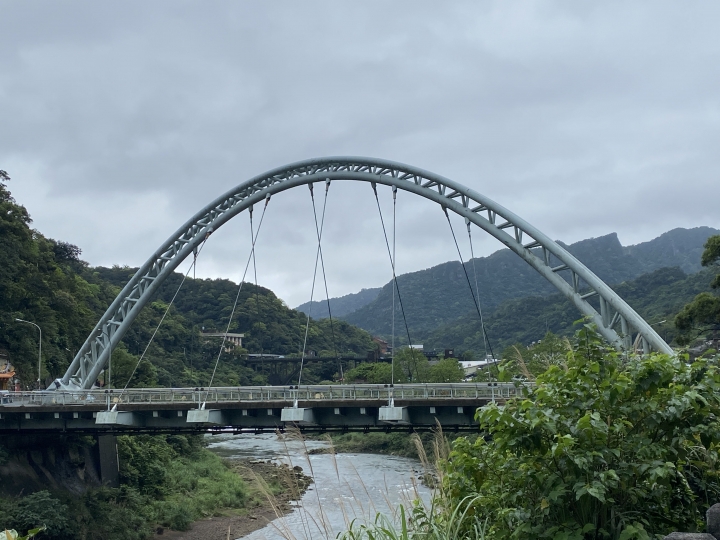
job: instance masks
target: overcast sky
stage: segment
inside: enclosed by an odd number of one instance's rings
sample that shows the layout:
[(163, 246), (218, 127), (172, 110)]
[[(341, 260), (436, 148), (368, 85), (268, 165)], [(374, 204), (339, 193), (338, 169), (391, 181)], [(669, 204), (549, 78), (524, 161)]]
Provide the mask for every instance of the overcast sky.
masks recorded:
[[(30, 211), (36, 228), (47, 236), (77, 244), (90, 265), (140, 265), (190, 216), (221, 193), (259, 173), (301, 159), (334, 155), (362, 155), (390, 159), (422, 167), (464, 184), (506, 206), (550, 236), (567, 243), (616, 231), (624, 245), (647, 241), (674, 227), (720, 226), (720, 2), (438, 2), (354, 2), (14, 1), (0, 2), (0, 167), (11, 175), (10, 191)], [(386, 283), (392, 275), (370, 186), (336, 182), (331, 187), (323, 242), (331, 297)], [(277, 195), (269, 205), (257, 248), (258, 280), (293, 306), (309, 300), (315, 252), (315, 236), (307, 187)], [(398, 274), (458, 259), (443, 214), (435, 204), (402, 192), (398, 199)], [(198, 261), (197, 276), (240, 279), (247, 260), (250, 230), (244, 213), (215, 233)], [(475, 236), (475, 254), (489, 254), (501, 246), (479, 230)], [(391, 196), (387, 188), (380, 192), (389, 218)]]

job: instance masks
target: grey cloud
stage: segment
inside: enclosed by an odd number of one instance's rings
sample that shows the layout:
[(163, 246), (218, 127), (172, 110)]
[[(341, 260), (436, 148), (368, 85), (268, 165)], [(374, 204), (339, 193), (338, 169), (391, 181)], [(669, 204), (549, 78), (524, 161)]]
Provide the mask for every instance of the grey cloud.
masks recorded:
[[(552, 236), (568, 242), (617, 231), (625, 243), (644, 241), (676, 226), (720, 225), (720, 218), (709, 192), (717, 185), (720, 120), (720, 41), (716, 39), (717, 4), (530, 2), (392, 2), (152, 2), (15, 2), (0, 5), (4, 29), (0, 37), (0, 164), (13, 174), (13, 193), (28, 206), (41, 232), (80, 244), (91, 264), (139, 264), (188, 217), (222, 192), (263, 171), (295, 160), (324, 155), (370, 155), (411, 163), (462, 182), (500, 202)], [(333, 295), (385, 283), (390, 275), (374, 202), (367, 186), (333, 186), (325, 241)], [(308, 300), (315, 240), (307, 189), (278, 195), (271, 205), (258, 249), (261, 280), (293, 305)], [(403, 196), (399, 202), (398, 263), (401, 272), (422, 268), (456, 257), (443, 216), (433, 204)], [(240, 278), (247, 253), (247, 218), (242, 216), (209, 243), (200, 274)], [(477, 233), (476, 250), (485, 255), (500, 246)]]

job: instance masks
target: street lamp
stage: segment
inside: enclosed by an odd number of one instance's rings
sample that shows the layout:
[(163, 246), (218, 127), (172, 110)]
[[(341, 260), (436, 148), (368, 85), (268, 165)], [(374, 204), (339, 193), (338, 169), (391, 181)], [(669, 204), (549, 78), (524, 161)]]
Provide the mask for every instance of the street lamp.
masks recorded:
[(42, 331), (40, 327), (36, 324), (32, 322), (17, 318), (15, 319), (17, 322), (21, 322), (33, 325), (38, 329), (39, 333), (39, 343), (38, 366), (38, 377), (37, 381), (38, 389), (41, 389), (41, 362), (42, 340)]

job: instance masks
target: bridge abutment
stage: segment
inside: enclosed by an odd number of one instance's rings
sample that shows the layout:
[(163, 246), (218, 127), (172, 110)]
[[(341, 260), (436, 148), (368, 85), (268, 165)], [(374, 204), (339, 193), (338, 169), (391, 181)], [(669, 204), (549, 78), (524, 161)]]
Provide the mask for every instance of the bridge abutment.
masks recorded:
[(77, 495), (102, 485), (101, 461), (98, 452), (99, 444), (93, 444), (92, 439), (72, 435), (32, 434), (14, 434), (1, 436), (2, 456), (0, 463), (0, 493), (9, 496), (16, 496), (42, 490), (64, 491)]

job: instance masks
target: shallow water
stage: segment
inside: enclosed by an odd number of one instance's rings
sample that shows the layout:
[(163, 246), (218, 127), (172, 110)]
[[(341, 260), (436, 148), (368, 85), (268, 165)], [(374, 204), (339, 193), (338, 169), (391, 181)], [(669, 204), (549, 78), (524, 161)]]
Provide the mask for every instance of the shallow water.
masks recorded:
[(225, 457), (272, 460), (302, 467), (304, 473), (313, 477), (314, 481), (300, 502), (300, 507), (288, 515), (245, 537), (246, 540), (311, 540), (333, 538), (340, 532), (347, 529), (350, 522), (355, 519), (360, 522), (372, 521), (377, 513), (392, 514), (401, 502), (407, 509), (413, 499), (419, 498), (428, 502), (432, 491), (418, 481), (421, 469), (419, 460), (374, 454), (320, 454), (307, 456), (306, 450), (327, 447), (328, 443), (321, 441), (294, 441), (284, 442), (275, 435), (255, 435), (224, 436), (211, 439), (210, 449)]

